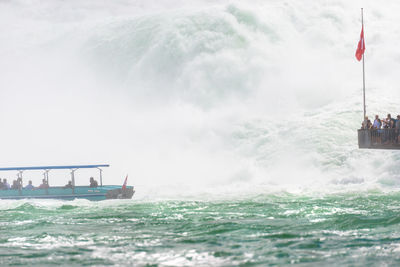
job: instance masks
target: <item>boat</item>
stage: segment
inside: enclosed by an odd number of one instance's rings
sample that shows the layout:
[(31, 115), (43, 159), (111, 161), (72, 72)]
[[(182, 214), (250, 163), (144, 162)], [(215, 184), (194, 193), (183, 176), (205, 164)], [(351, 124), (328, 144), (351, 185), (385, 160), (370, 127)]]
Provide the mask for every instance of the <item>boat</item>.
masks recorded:
[[(134, 187), (126, 185), (127, 177), (123, 185), (103, 185), (102, 168), (111, 166), (107, 164), (100, 164), (98, 165), (80, 165), (58, 166), (47, 166), (25, 167), (8, 167), (0, 168), (0, 171), (17, 171), (17, 180), (19, 183), (18, 189), (0, 190), (0, 199), (62, 199), (66, 200), (81, 199), (95, 200), (118, 199), (131, 199), (135, 192)], [(75, 172), (80, 169), (96, 169), (99, 171), (100, 185), (95, 187), (85, 186), (75, 186)], [(47, 185), (42, 188), (27, 189), (22, 187), (23, 181), (23, 173), (27, 171), (43, 171), (43, 181), (45, 181)], [(70, 170), (71, 178), (69, 186), (49, 186), (49, 174), (51, 170)]]

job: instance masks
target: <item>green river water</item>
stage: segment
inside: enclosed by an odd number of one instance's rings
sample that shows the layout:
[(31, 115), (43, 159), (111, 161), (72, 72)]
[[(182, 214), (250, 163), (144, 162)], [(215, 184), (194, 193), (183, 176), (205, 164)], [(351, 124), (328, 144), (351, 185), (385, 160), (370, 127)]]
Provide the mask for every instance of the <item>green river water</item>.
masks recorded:
[(151, 202), (147, 201), (125, 200), (94, 202), (83, 200), (67, 201), (43, 200), (0, 201), (0, 265), (47, 266), (64, 266), (85, 265), (104, 266), (108, 265), (123, 266), (272, 266), (281, 266), (293, 264), (303, 266), (379, 266), (383, 265), (396, 266), (400, 264), (400, 193), (385, 193), (372, 191), (318, 196), (311, 196), (286, 194), (260, 195), (238, 200), (167, 200)]
[[(396, 151), (358, 150), (357, 131), (363, 119), (363, 64), (354, 58), (361, 31), (360, 7), (365, 8), (366, 98), (367, 114), (371, 120), (400, 114), (399, 74), (400, 58), (395, 44), (400, 37), (400, 1), (292, 1), (255, 0), (247, 1), (218, 0), (116, 1), (72, 0), (0, 0), (0, 138), (1, 142), (0, 167), (78, 164), (110, 164), (112, 168), (104, 169), (104, 184), (122, 185), (127, 174), (137, 193), (131, 200), (111, 200), (95, 202), (84, 200), (0, 200), (0, 266), (364, 266), (400, 266), (400, 154)], [(64, 186), (70, 178), (68, 172), (51, 170), (50, 185)], [(43, 172), (24, 172), (24, 186), (31, 178), (35, 187), (41, 183)], [(83, 184), (98, 173), (83, 169), (76, 172), (76, 181)], [(12, 181), (17, 173), (2, 173), (0, 177)]]

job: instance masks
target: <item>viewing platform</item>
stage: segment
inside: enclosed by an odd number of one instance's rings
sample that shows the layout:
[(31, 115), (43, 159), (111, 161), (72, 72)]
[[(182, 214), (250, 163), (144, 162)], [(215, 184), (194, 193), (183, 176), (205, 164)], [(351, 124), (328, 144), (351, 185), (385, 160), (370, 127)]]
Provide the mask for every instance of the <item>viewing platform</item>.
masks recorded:
[(399, 133), (393, 128), (387, 129), (358, 129), (358, 144), (360, 149), (381, 149), (400, 150), (400, 146)]

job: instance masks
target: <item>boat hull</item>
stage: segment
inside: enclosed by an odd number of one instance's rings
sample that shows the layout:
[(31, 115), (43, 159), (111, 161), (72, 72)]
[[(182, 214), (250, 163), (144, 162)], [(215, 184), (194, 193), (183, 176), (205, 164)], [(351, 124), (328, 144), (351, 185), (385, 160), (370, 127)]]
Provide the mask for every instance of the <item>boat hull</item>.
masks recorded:
[(0, 190), (0, 199), (62, 199), (66, 200), (81, 199), (95, 200), (94, 201), (110, 199), (131, 199), (135, 191), (134, 190), (133, 186), (129, 186), (124, 190), (121, 189), (121, 186), (110, 185), (106, 186), (102, 186), (93, 188), (86, 186), (76, 186), (75, 188), (51, 187), (47, 189), (38, 189), (4, 190)]

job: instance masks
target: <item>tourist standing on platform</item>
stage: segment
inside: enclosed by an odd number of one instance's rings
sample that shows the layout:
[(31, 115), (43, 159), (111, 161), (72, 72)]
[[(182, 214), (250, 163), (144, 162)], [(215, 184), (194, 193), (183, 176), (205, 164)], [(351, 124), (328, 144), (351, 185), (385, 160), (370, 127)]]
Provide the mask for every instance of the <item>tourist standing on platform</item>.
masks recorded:
[(397, 115), (397, 119), (395, 123), (395, 140), (397, 144), (399, 142), (398, 138), (399, 140), (400, 128), (400, 115)]
[(381, 120), (380, 120), (378, 115), (376, 115), (375, 118), (373, 125), (373, 128), (376, 129), (380, 129), (381, 127)]
[(395, 118), (394, 120), (391, 116), (391, 114), (387, 114), (387, 121), (389, 125), (389, 128), (395, 128)]

